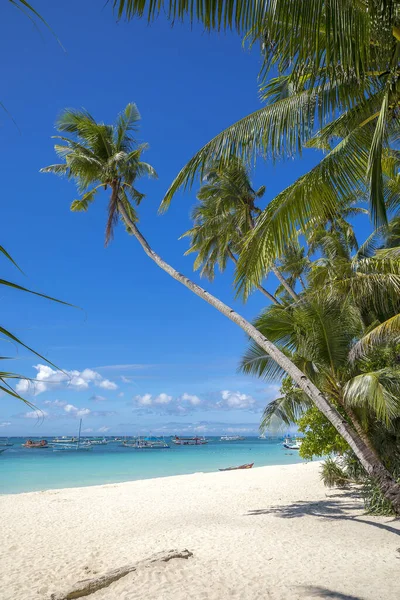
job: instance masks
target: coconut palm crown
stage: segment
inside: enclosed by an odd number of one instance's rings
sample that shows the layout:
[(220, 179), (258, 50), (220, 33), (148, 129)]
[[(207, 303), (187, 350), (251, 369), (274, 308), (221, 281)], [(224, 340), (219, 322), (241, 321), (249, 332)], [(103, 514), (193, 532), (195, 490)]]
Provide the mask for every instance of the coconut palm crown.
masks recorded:
[(64, 175), (75, 180), (81, 197), (71, 203), (71, 211), (87, 211), (100, 189), (111, 190), (105, 236), (106, 246), (113, 237), (113, 229), (118, 219), (118, 202), (121, 202), (133, 221), (138, 221), (131, 201), (138, 206), (145, 196), (134, 187), (136, 179), (145, 175), (155, 178), (157, 174), (151, 165), (141, 160), (142, 152), (148, 148), (147, 144), (139, 144), (133, 134), (137, 131), (140, 115), (135, 103), (129, 103), (113, 125), (98, 124), (86, 110), (65, 109), (55, 124), (58, 131), (70, 134), (74, 137), (54, 136), (60, 143), (55, 144), (55, 151), (65, 162), (44, 167), (41, 171)]

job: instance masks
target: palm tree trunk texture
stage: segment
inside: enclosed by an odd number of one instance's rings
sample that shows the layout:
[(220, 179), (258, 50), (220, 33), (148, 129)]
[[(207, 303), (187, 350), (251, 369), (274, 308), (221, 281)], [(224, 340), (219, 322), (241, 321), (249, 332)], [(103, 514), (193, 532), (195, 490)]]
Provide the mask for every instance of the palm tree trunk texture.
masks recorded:
[(317, 407), (328, 419), (352, 449), (369, 475), (376, 479), (384, 496), (390, 501), (396, 514), (400, 515), (400, 487), (378, 458), (331, 404), (324, 395), (281, 351), (264, 336), (249, 322), (227, 305), (166, 263), (150, 246), (129, 216), (121, 202), (118, 202), (118, 209), (125, 222), (142, 247), (144, 251), (160, 268), (195, 294), (211, 305), (237, 325), (275, 360), (314, 403)]

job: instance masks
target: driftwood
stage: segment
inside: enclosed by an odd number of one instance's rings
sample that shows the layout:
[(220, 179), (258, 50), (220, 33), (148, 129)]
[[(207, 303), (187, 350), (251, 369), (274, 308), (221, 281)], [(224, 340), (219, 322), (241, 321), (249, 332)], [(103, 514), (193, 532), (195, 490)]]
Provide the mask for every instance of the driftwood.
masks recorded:
[(102, 576), (95, 578), (82, 580), (76, 583), (70, 591), (66, 593), (54, 594), (51, 595), (51, 600), (73, 600), (90, 595), (99, 590), (108, 587), (114, 582), (142, 567), (147, 567), (157, 562), (166, 562), (176, 558), (187, 559), (193, 555), (193, 553), (185, 549), (180, 551), (176, 550), (171, 550), (155, 554), (149, 558), (110, 571)]

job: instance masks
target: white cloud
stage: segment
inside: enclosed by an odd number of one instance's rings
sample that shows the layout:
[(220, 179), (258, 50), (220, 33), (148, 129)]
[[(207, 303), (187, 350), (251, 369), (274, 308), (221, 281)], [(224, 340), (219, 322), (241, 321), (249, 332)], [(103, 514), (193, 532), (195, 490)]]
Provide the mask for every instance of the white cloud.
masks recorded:
[(109, 431), (110, 429), (109, 427), (103, 426), (104, 427), (100, 427), (97, 431), (101, 433), (105, 433)]
[(34, 419), (43, 419), (43, 418), (48, 416), (48, 412), (40, 410), (32, 410), (34, 411), (29, 411), (25, 413), (24, 412), (22, 416), (23, 418)]
[(198, 396), (185, 393), (178, 399), (180, 400), (189, 402), (192, 406), (195, 406), (200, 404), (201, 402), (200, 398)]
[(101, 388), (109, 390), (115, 390), (119, 387), (115, 383), (107, 379), (104, 379), (97, 384), (100, 388)]
[(91, 428), (85, 428), (87, 429), (83, 429), (82, 432), (85, 433), (89, 433), (93, 432), (93, 429)]
[(165, 393), (160, 393), (154, 400), (154, 402), (157, 404), (169, 404), (172, 400), (172, 396), (170, 396)]
[(217, 406), (221, 408), (238, 409), (248, 409), (253, 408), (256, 402), (250, 395), (240, 393), (239, 391), (234, 392), (227, 390), (221, 391), (222, 401), (217, 402)]
[(91, 410), (87, 408), (79, 408), (71, 404), (68, 404), (64, 406), (64, 410), (72, 416), (80, 418), (85, 417), (91, 414)]
[(152, 395), (148, 393), (145, 394), (141, 396), (139, 395), (135, 396), (135, 399), (138, 404), (144, 406), (150, 406), (153, 402)]
[(0, 422), (0, 427), (7, 427), (11, 425), (11, 422), (7, 421), (3, 421), (5, 422)]
[(44, 404), (49, 406), (64, 407), (67, 403), (67, 402), (59, 400), (57, 400), (57, 399), (53, 401), (49, 400), (44, 401)]
[(48, 390), (63, 387), (71, 387), (78, 391), (88, 389), (91, 383), (105, 389), (114, 390), (118, 387), (114, 382), (104, 378), (96, 371), (87, 368), (82, 371), (73, 370), (69, 371), (62, 371), (53, 369), (47, 365), (39, 364), (34, 366), (37, 372), (35, 380), (31, 382), (26, 380), (21, 380), (16, 384), (16, 390), (20, 393), (31, 393), (38, 395)]

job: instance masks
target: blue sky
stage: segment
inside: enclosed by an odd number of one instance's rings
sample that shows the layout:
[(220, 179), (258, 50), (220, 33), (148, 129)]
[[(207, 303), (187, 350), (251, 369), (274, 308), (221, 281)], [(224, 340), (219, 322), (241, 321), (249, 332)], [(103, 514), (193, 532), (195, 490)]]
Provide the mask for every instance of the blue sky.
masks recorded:
[[(67, 372), (50, 372), (38, 358), (4, 343), (2, 353), (17, 357), (6, 367), (41, 381), (26, 396), (46, 415), (39, 420), (18, 401), (1, 396), (0, 435), (45, 435), (75, 432), (80, 415), (86, 430), (116, 434), (133, 434), (146, 431), (170, 433), (192, 431), (215, 433), (235, 430), (247, 432), (256, 431), (262, 407), (277, 394), (278, 387), (236, 373), (238, 361), (247, 344), (243, 332), (158, 269), (120, 226), (110, 247), (103, 248), (106, 196), (101, 197), (87, 214), (72, 214), (68, 207), (76, 195), (74, 185), (54, 176), (39, 174), (39, 168), (54, 162), (53, 141), (55, 118), (64, 107), (86, 107), (98, 120), (111, 121), (128, 102), (135, 101), (142, 115), (141, 139), (151, 145), (145, 157), (157, 170), (160, 179), (140, 182), (139, 189), (148, 194), (140, 210), (141, 228), (154, 248), (177, 268), (191, 276), (193, 257), (183, 257), (188, 242), (177, 238), (190, 227), (189, 215), (197, 191), (178, 195), (166, 215), (157, 216), (158, 203), (175, 175), (196, 150), (227, 125), (259, 107), (257, 77), (260, 61), (257, 49), (245, 52), (237, 35), (209, 34), (183, 24), (173, 28), (162, 18), (149, 27), (144, 21), (116, 22), (110, 6), (99, 0), (62, 3), (35, 0), (35, 7), (46, 17), (65, 47), (65, 53), (47, 30), (37, 31), (25, 16), (5, 3), (0, 24), (0, 47), (2, 53), (0, 99), (17, 121), (20, 133), (4, 112), (0, 112), (0, 133), (2, 141), (2, 243), (24, 269), (24, 277), (2, 261), (2, 276), (80, 306), (79, 310), (2, 288), (2, 324)], [(317, 162), (319, 154), (309, 151), (303, 158), (273, 165), (260, 161), (254, 174), (255, 185), (266, 184), (268, 200)], [(264, 307), (263, 297), (255, 294), (246, 305), (234, 301), (230, 271), (204, 286), (251, 319)]]

